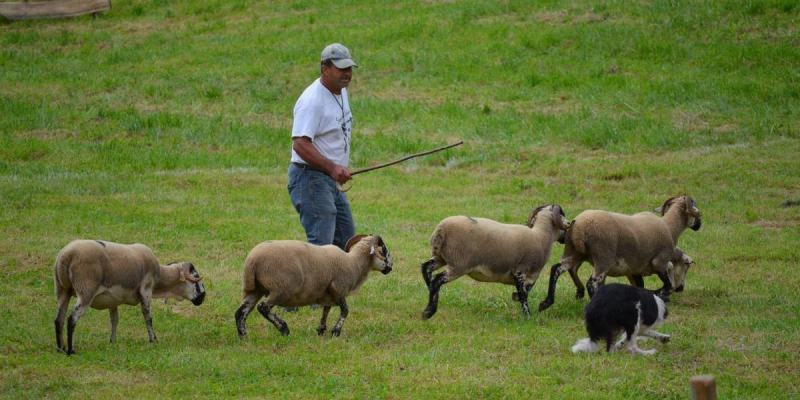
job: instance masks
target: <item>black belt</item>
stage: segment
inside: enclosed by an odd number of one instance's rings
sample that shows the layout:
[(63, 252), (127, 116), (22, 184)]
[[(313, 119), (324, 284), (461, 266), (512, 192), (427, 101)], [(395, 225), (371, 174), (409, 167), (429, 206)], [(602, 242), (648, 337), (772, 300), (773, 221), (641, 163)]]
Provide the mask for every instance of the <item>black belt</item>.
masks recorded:
[(295, 162), (292, 162), (292, 164), (298, 168), (302, 169), (306, 170), (305, 169), (318, 172), (325, 174), (325, 172), (316, 168), (313, 167), (307, 164)]

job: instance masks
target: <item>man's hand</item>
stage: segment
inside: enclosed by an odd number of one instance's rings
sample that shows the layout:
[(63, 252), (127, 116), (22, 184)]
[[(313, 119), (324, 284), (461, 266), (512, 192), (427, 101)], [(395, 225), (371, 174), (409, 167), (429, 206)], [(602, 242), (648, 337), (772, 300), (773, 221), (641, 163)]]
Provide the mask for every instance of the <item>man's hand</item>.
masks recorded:
[(332, 170), (328, 173), (334, 180), (340, 184), (344, 184), (351, 179), (351, 174), (348, 168), (343, 166), (334, 164)]

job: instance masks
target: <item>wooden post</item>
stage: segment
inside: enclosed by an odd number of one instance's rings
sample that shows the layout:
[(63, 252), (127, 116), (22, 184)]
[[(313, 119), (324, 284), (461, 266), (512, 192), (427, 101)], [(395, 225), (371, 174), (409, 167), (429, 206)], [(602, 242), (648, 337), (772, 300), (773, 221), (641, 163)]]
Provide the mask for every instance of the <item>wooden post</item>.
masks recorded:
[(690, 383), (692, 395), (692, 400), (717, 400), (716, 390), (716, 386), (714, 377), (710, 375), (701, 375), (699, 376), (695, 376), (691, 378)]
[(6, 18), (12, 20), (34, 19), (45, 18), (59, 18), (72, 17), (92, 13), (96, 13), (110, 10), (110, 0), (66, 0), (32, 1), (25, 0), (22, 2), (0, 2), (0, 14)]

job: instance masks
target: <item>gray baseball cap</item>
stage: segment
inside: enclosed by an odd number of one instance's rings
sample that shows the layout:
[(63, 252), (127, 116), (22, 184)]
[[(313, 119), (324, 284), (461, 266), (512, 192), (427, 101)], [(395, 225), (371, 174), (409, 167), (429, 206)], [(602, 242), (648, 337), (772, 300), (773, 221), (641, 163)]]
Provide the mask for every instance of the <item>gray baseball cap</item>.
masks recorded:
[(330, 60), (337, 68), (342, 69), (353, 67), (359, 67), (354, 60), (352, 60), (350, 52), (347, 47), (339, 43), (333, 43), (324, 48), (321, 54), (321, 63)]

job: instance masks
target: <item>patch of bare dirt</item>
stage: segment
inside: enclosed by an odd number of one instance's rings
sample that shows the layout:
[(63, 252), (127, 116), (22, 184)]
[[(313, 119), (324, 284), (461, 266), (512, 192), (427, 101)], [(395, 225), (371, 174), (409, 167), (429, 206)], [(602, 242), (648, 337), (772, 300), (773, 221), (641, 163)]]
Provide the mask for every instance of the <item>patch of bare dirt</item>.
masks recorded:
[(769, 229), (781, 229), (795, 227), (800, 225), (800, 222), (791, 220), (769, 221), (771, 220), (760, 220), (751, 224), (751, 226), (754, 226)]

